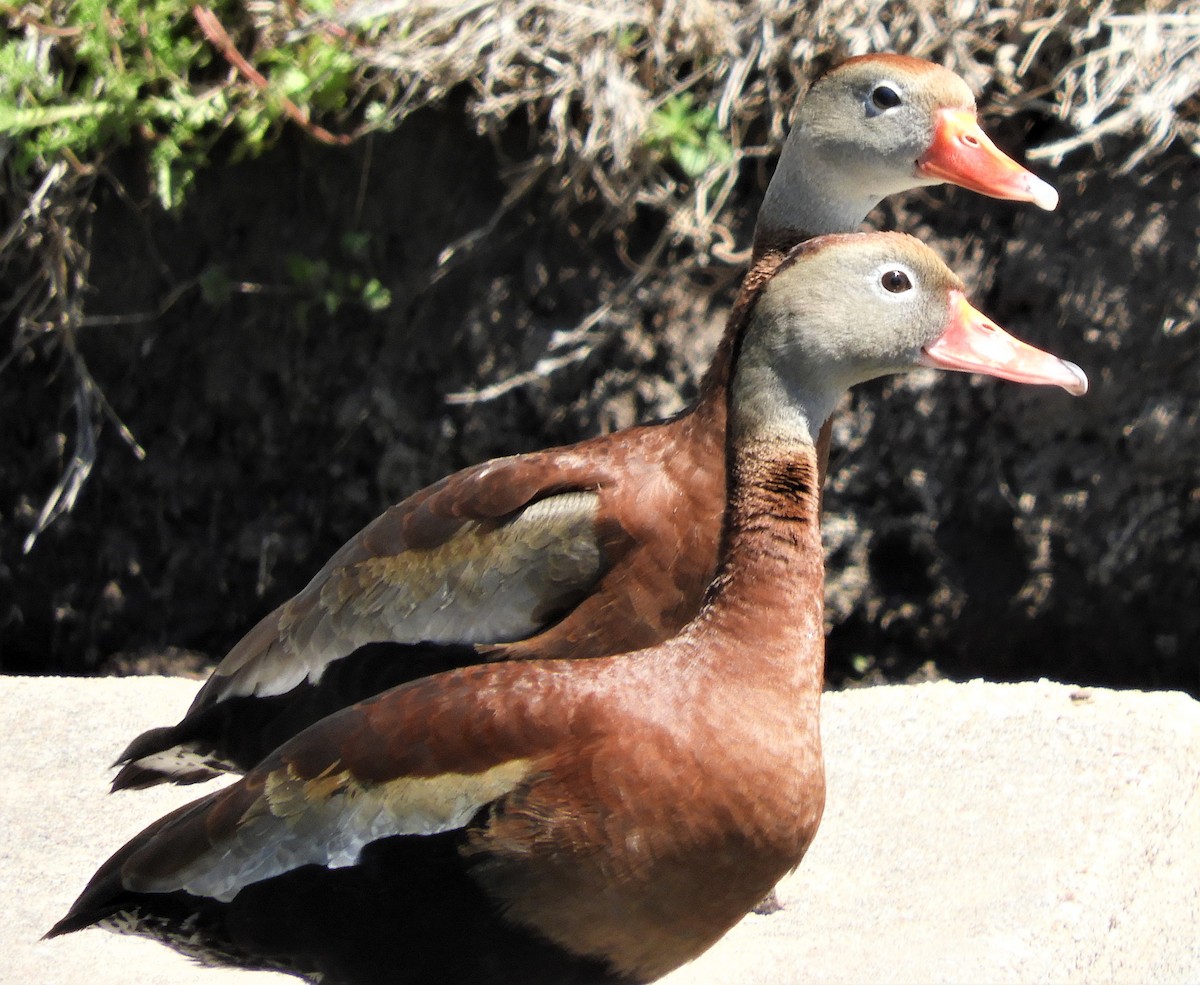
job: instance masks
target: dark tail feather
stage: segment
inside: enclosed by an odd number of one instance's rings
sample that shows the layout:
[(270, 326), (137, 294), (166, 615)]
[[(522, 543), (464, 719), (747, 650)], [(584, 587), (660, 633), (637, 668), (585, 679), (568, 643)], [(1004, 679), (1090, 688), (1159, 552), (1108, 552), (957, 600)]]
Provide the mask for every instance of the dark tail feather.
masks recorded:
[(110, 789), (110, 793), (126, 790), (138, 790), (147, 789), (165, 783), (184, 785), (200, 783), (224, 774), (224, 771), (209, 769), (202, 767), (180, 772), (171, 772), (131, 763), (122, 768), (113, 779)]
[(124, 887), (121, 872), (127, 861), (146, 846), (166, 826), (195, 811), (203, 810), (212, 799), (214, 794), (180, 807), (155, 821), (128, 842), (102, 864), (63, 918), (53, 925), (41, 939), (49, 939), (90, 927), (116, 914), (127, 911), (138, 903), (135, 895)]
[[(90, 927), (112, 913), (98, 913), (94, 912), (76, 913), (73, 908), (70, 912), (56, 923), (46, 933), (42, 935), (41, 940), (47, 940)], [(115, 906), (111, 912), (117, 912), (120, 908)]]
[(64, 916), (48, 930), (42, 939), (49, 939), (90, 927), (128, 908), (130, 895), (121, 883), (121, 869), (127, 859), (143, 846), (148, 839), (167, 822), (190, 807), (186, 806), (153, 823), (149, 828), (122, 847), (100, 867)]
[[(138, 735), (126, 748), (112, 765), (122, 767), (114, 779), (110, 791), (146, 789), (163, 783), (188, 784), (203, 782), (223, 774), (229, 767), (216, 761), (207, 762), (204, 754), (188, 747), (186, 740), (180, 733), (180, 725), (151, 729)], [(161, 756), (159, 764), (144, 762)], [(172, 749), (176, 755), (170, 757)]]
[(146, 731), (134, 738), (111, 765), (118, 766), (129, 764), (146, 756), (170, 747), (174, 741), (175, 726), (154, 728)]
[(196, 703), (179, 724), (147, 730), (132, 741), (114, 765), (122, 767), (113, 782), (111, 791), (143, 789), (164, 783), (185, 784), (201, 782), (230, 772), (245, 773), (281, 744), (328, 715), (401, 684), (441, 672), (482, 662), (480, 654), (469, 644), (365, 644), (346, 657), (332, 662), (316, 684), (307, 681), (279, 695), (239, 695), (197, 708)]

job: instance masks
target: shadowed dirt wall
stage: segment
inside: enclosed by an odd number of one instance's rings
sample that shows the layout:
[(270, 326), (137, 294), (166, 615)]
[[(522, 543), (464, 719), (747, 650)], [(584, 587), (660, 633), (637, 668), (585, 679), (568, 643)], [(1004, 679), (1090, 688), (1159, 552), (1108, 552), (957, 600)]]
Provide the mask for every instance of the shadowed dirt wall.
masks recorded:
[[(338, 544), (392, 501), (455, 468), (484, 458), (571, 440), (677, 410), (691, 395), (723, 322), (741, 268), (726, 265), (684, 274), (671, 265), (612, 307), (602, 340), (587, 359), (484, 404), (447, 405), (445, 395), (512, 377), (545, 355), (554, 332), (572, 328), (629, 277), (622, 258), (649, 250), (660, 229), (635, 221), (620, 244), (594, 227), (586, 205), (567, 215), (539, 188), (460, 261), (438, 268), (442, 248), (491, 219), (504, 191), (503, 170), (532, 138), (517, 120), (494, 142), (477, 137), (460, 103), (412, 115), (396, 133), (333, 151), (293, 137), (258, 161), (212, 167), (181, 214), (163, 215), (138, 183), (141, 164), (131, 156), (113, 167), (129, 198), (102, 182), (91, 222), (90, 316), (154, 312), (170, 292), (199, 278), (162, 316), (87, 328), (78, 342), (102, 391), (148, 454), (138, 462), (110, 425), (101, 430), (98, 464), (75, 507), (22, 555), (21, 542), (71, 451), (73, 420), (66, 372), (32, 358), (8, 364), (0, 380), (0, 668), (7, 673), (181, 667), (183, 658), (139, 659), (174, 646), (216, 659), (264, 612), (300, 588)], [(871, 224), (920, 234), (964, 276), (978, 305), (1011, 331), (1082, 365), (1093, 391), (1077, 401), (1058, 391), (920, 374), (863, 388), (839, 412), (827, 502), (831, 681), (907, 677), (932, 660), (940, 674), (1004, 679), (1033, 676), (1200, 691), (1200, 342), (1197, 300), (1200, 166), (1194, 156), (1169, 153), (1133, 176), (1111, 177), (1105, 162), (1082, 150), (1058, 170), (1035, 165), (1063, 194), (1056, 214), (943, 189), (913, 195), (872, 215)], [(367, 270), (392, 292), (392, 305), (378, 314), (347, 302), (329, 315), (319, 286), (349, 270)], [(738, 246), (747, 245), (768, 165), (746, 164), (734, 197)], [(989, 126), (1002, 146), (1017, 152), (1047, 124), (1019, 115)], [(295, 257), (322, 259), (334, 273), (297, 279)]]

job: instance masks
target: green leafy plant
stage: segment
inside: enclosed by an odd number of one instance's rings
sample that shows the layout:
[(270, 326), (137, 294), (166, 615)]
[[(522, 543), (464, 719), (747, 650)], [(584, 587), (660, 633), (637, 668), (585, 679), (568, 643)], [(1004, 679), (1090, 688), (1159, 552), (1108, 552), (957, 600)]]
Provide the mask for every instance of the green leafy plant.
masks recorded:
[(647, 142), (648, 146), (669, 156), (689, 178), (695, 179), (702, 176), (715, 166), (726, 166), (733, 158), (733, 148), (719, 127), (716, 110), (711, 107), (697, 104), (694, 96), (687, 91), (668, 97), (652, 115)]
[(341, 236), (333, 260), (291, 252), (283, 258), (285, 283), (273, 285), (235, 281), (222, 263), (208, 265), (196, 279), (201, 298), (210, 307), (222, 309), (235, 294), (243, 292), (267, 292), (281, 294), (293, 300), (292, 317), (298, 325), (307, 326), (314, 311), (332, 316), (346, 305), (356, 305), (372, 312), (381, 312), (390, 307), (393, 299), (390, 289), (371, 271), (374, 264), (370, 249), (370, 234), (351, 230)]
[(314, 258), (292, 253), (284, 259), (291, 292), (297, 296), (294, 315), (298, 323), (306, 325), (313, 310), (319, 310), (331, 316), (346, 304), (355, 304), (373, 312), (385, 311), (392, 303), (391, 291), (380, 280), (363, 269), (369, 258), (369, 235), (361, 232), (349, 232), (340, 237), (340, 250), (348, 262), (336, 265), (323, 258)]
[(12, 163), (18, 176), (45, 172), (59, 159), (85, 164), (97, 161), (110, 147), (139, 143), (147, 148), (155, 191), (165, 207), (178, 207), (199, 169), (206, 164), (216, 140), (230, 133), (234, 157), (261, 153), (288, 118), (305, 125), (314, 116), (343, 114), (351, 108), (356, 62), (345, 40), (319, 31), (257, 51), (233, 74), (228, 63), (241, 57), (226, 34), (216, 41), (228, 41), (229, 53), (205, 33), (203, 16), (223, 35), (222, 23), (238, 23), (244, 16), (241, 4), (223, 0), (193, 13), (181, 0), (77, 0), (47, 5), (43, 20), (26, 11), (16, 18), (22, 29), (8, 32), (0, 46), (0, 135), (15, 138)]

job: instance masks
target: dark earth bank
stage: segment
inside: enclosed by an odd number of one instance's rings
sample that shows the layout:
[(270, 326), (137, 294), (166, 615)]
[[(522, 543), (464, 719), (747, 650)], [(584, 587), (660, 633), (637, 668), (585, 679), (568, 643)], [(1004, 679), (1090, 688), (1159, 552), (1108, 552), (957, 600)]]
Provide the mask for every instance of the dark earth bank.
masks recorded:
[[(140, 462), (108, 422), (101, 427), (97, 464), (76, 506), (23, 554), (21, 544), (75, 446), (74, 372), (53, 346), (36, 343), (0, 371), (0, 664), (6, 673), (87, 673), (199, 668), (225, 651), (260, 615), (299, 589), (341, 542), (390, 503), (451, 470), (485, 458), (555, 444), (673, 412), (690, 398), (720, 329), (741, 268), (726, 266), (686, 273), (680, 257), (616, 304), (597, 328), (589, 357), (484, 404), (448, 405), (445, 396), (525, 372), (566, 332), (619, 289), (659, 231), (647, 215), (617, 243), (587, 207), (566, 214), (543, 185), (501, 215), (505, 169), (520, 159), (531, 134), (515, 124), (500, 146), (476, 137), (460, 106), (414, 115), (394, 134), (335, 151), (293, 137), (259, 160), (212, 166), (180, 215), (164, 215), (136, 179), (144, 164), (130, 154), (100, 183), (91, 225), (88, 316), (152, 314), (177, 293), (162, 316), (85, 327), (77, 344), (102, 392), (148, 453)], [(1118, 176), (1094, 157), (1040, 170), (1063, 194), (1056, 214), (939, 188), (876, 213), (871, 224), (914, 231), (937, 247), (967, 281), (976, 304), (1013, 332), (1084, 366), (1093, 391), (1078, 401), (1059, 391), (923, 373), (861, 389), (839, 413), (827, 501), (831, 684), (934, 675), (1005, 680), (1041, 676), (1098, 684), (1200, 690), (1200, 299), (1197, 295), (1200, 162), (1182, 154), (1160, 160), (1152, 173)], [(737, 202), (737, 242), (747, 245), (763, 178), (748, 166)], [(390, 292), (391, 305), (379, 312), (353, 300), (372, 276)], [(442, 250), (496, 219), (490, 233), (439, 268)], [(997, 142), (1019, 148), (1028, 136), (1011, 120)], [(19, 272), (8, 271), (5, 297), (20, 291)]]

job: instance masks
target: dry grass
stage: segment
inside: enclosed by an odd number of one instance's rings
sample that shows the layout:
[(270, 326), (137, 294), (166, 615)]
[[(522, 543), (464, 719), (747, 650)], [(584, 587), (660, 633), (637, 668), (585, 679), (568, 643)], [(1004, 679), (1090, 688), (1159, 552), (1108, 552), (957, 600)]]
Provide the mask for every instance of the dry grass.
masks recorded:
[[(1126, 156), (1120, 170), (1129, 171), (1165, 150), (1178, 137), (1196, 155), (1200, 149), (1200, 3), (1192, 3), (1172, 13), (1112, 14), (1110, 3), (1083, 26), (1065, 32), (1075, 56), (1057, 73), (1053, 83), (1059, 116), (1073, 126), (1077, 134), (1031, 150), (1028, 157), (1059, 163), (1070, 152), (1087, 146), (1100, 156), (1105, 135), (1135, 136), (1126, 146)], [(1046, 32), (1062, 30), (1047, 21)]]
[[(464, 85), (471, 91), (470, 108), (481, 133), (499, 133), (514, 114), (524, 114), (537, 129), (540, 144), (512, 173), (510, 204), (535, 182), (548, 180), (559, 192), (563, 209), (598, 196), (615, 228), (630, 220), (636, 205), (662, 210), (666, 240), (704, 262), (731, 257), (735, 246), (724, 218), (731, 178), (746, 159), (771, 156), (784, 136), (791, 108), (812, 72), (841, 57), (876, 50), (897, 50), (941, 62), (959, 72), (983, 98), (984, 110), (1011, 115), (1031, 108), (1055, 114), (1078, 132), (1030, 153), (1059, 163), (1066, 154), (1110, 136), (1125, 136), (1126, 168), (1155, 156), (1179, 135), (1197, 152), (1196, 129), (1200, 120), (1200, 4), (1150, 4), (1151, 12), (1120, 15), (1111, 0), (1065, 4), (1043, 0), (1002, 0), (983, 6), (963, 0), (900, 4), (884, 0), (798, 4), (791, 0), (692, 0), (577, 2), (567, 0), (357, 0), (339, 6), (335, 23), (354, 37), (370, 82), (392, 86), (388, 115), (392, 122)], [(654, 113), (673, 95), (686, 91), (715, 109), (734, 154), (692, 180), (683, 180), (646, 144)], [(280, 24), (281, 4), (254, 5), (262, 31), (326, 31), (326, 21)]]
[[(1179, 139), (1193, 153), (1200, 153), (1200, 4), (1152, 2), (1138, 15), (1108, 0), (1063, 4), (1055, 0), (929, 0), (912, 4), (881, 0), (747, 0), (592, 0), (355, 0), (338, 4), (330, 18), (307, 14), (297, 5), (258, 0), (245, 4), (254, 32), (236, 40), (251, 63), (257, 51), (321, 34), (352, 46), (360, 61), (357, 98), (381, 108), (366, 126), (387, 127), (465, 87), (470, 112), (480, 133), (498, 135), (519, 115), (530, 123), (537, 140), (523, 159), (512, 162), (502, 211), (516, 207), (534, 187), (551, 190), (563, 213), (594, 202), (620, 251), (623, 228), (639, 209), (660, 216), (659, 240), (646, 255), (630, 259), (629, 281), (573, 331), (561, 333), (545, 360), (518, 377), (458, 397), (463, 402), (487, 399), (589, 354), (607, 310), (658, 271), (667, 256), (698, 266), (743, 259), (730, 225), (732, 182), (748, 160), (771, 156), (781, 143), (795, 99), (813, 72), (846, 55), (881, 50), (902, 51), (943, 63), (962, 74), (980, 95), (984, 115), (1036, 111), (1059, 118), (1076, 132), (1028, 152), (1088, 172), (1097, 149), (1119, 146), (1124, 168), (1141, 167)], [(0, 273), (15, 286), (13, 347), (0, 367), (30, 346), (51, 345), (74, 370), (75, 432), (60, 484), (45, 500), (37, 530), (68, 508), (93, 465), (96, 427), (111, 414), (74, 346), (75, 333), (86, 330), (86, 207), (96, 175), (89, 162), (46, 161), (39, 180), (7, 182), (7, 214), (15, 217), (0, 238)], [(699, 110), (710, 106), (729, 152), (684, 175), (665, 147), (650, 139), (658, 112), (685, 91)], [(496, 220), (445, 249), (443, 262), (452, 264), (493, 229)], [(30, 57), (45, 58), (55, 36), (30, 32)]]

